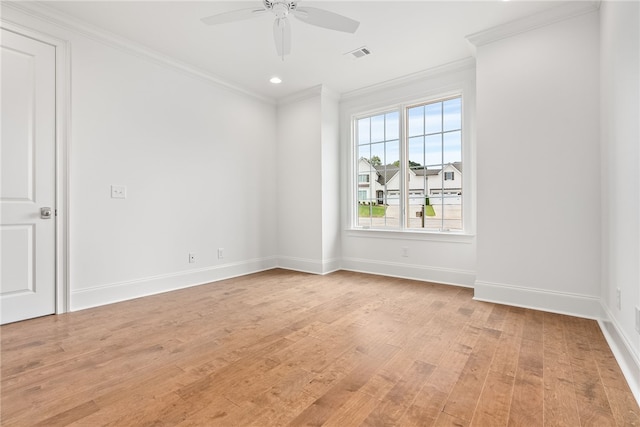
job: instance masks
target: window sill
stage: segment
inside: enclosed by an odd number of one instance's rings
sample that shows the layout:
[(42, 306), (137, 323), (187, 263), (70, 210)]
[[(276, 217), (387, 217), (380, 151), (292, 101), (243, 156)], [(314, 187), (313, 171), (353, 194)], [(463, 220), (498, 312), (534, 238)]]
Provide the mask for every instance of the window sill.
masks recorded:
[(428, 231), (406, 230), (390, 230), (378, 229), (356, 228), (349, 228), (345, 230), (346, 236), (351, 237), (402, 240), (434, 241), (438, 242), (457, 243), (472, 244), (475, 240), (475, 234), (471, 234), (462, 232), (438, 232)]

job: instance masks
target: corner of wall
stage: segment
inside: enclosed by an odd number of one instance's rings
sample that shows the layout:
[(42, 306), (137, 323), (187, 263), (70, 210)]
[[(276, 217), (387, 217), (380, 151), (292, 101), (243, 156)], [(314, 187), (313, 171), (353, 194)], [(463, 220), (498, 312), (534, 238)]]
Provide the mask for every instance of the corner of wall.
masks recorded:
[(633, 348), (632, 344), (628, 341), (614, 317), (610, 313), (608, 309), (603, 304), (602, 309), (605, 313), (606, 317), (598, 322), (603, 334), (617, 361), (637, 402), (640, 406), (640, 356)]

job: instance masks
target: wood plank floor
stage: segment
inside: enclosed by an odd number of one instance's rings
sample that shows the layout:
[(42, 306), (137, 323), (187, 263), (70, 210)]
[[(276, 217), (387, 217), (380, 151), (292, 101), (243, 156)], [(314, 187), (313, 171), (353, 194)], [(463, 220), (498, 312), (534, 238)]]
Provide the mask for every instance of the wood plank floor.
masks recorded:
[(595, 321), (473, 301), (471, 289), (347, 272), (318, 276), (280, 270), (271, 271), (64, 315), (40, 318), (1, 327), (1, 425), (6, 426), (201, 426), (508, 426), (640, 426), (639, 409)]

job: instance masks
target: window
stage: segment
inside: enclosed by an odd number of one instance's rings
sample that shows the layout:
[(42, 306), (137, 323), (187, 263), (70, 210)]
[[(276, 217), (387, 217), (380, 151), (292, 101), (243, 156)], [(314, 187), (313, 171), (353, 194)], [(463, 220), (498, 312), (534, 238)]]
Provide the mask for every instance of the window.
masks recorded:
[(359, 174), (358, 178), (358, 182), (361, 184), (367, 184), (369, 183), (370, 175), (368, 174)]
[(459, 231), (463, 230), (462, 205), (462, 154), (463, 150), (462, 127), (462, 96), (457, 96), (413, 105), (406, 105), (375, 114), (356, 117), (353, 124), (356, 161), (355, 171), (358, 175), (358, 185), (363, 183), (361, 176), (372, 177), (369, 183), (371, 187), (364, 200), (361, 191), (356, 190), (359, 204), (363, 202), (377, 209), (356, 209), (354, 225), (361, 228), (396, 229), (439, 231)]
[(378, 195), (382, 194), (382, 198), (395, 188), (393, 183), (398, 181), (396, 177), (400, 170), (400, 114), (397, 110), (390, 112), (362, 118), (357, 120), (357, 144), (358, 160), (357, 171), (359, 177), (363, 174), (374, 176), (378, 179), (372, 179), (372, 190), (369, 197), (375, 197), (363, 201), (368, 204), (376, 204), (375, 209), (358, 209), (356, 225), (360, 227), (385, 227), (397, 228), (401, 225), (398, 213), (399, 205), (398, 197), (387, 197), (387, 203), (378, 205)]

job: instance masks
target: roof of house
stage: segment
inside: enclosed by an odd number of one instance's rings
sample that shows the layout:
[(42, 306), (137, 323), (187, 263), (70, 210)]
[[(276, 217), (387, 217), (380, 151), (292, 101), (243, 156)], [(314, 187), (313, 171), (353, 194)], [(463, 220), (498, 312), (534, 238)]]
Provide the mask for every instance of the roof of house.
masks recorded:
[(379, 177), (378, 178), (378, 182), (383, 185), (388, 182), (398, 173), (399, 169), (398, 167), (391, 165), (376, 165), (375, 168), (378, 173)]
[[(378, 174), (378, 182), (383, 185), (391, 180), (399, 171), (399, 167), (392, 165), (373, 165)], [(441, 169), (430, 169), (420, 166), (418, 167), (412, 167), (411, 169), (415, 174), (417, 176), (434, 176), (440, 173)], [(450, 164), (462, 173), (462, 162), (452, 162)]]

